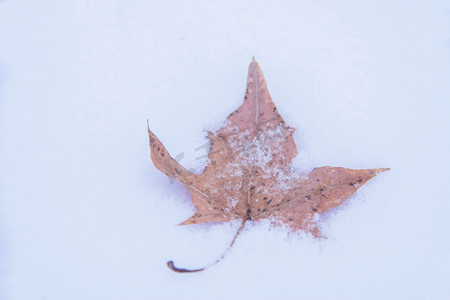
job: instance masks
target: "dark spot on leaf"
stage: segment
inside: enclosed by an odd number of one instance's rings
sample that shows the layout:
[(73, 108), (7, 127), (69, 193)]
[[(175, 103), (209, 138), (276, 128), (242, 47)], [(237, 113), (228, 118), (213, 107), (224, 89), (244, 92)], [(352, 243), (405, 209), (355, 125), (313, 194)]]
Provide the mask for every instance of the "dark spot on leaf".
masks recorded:
[(308, 195), (304, 197), (309, 200), (312, 198), (310, 197), (312, 196)]
[(317, 208), (312, 208), (312, 209), (315, 213), (317, 210)]
[(349, 186), (353, 186), (355, 184), (353, 183), (349, 183)]
[(320, 191), (324, 191), (324, 188), (321, 188)]
[(274, 113), (276, 111), (276, 107), (274, 107), (273, 110)]
[(271, 199), (270, 199), (267, 203), (268, 206), (271, 202), (273, 200)]
[(356, 180), (360, 183), (361, 181), (362, 183), (362, 179), (361, 179)]

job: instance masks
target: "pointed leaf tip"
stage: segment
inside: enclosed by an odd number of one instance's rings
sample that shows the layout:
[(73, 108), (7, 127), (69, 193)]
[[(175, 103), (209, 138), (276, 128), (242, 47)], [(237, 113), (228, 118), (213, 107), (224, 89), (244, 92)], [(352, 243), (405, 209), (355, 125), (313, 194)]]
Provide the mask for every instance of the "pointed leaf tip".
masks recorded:
[(259, 69), (259, 65), (254, 56), (253, 55), (252, 60), (250, 64), (250, 67), (255, 66)]

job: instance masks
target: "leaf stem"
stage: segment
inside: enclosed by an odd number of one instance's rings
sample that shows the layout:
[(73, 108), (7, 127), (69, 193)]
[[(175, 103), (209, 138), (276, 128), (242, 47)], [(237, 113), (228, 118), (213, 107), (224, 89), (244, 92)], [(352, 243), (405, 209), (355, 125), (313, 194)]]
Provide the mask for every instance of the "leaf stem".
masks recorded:
[(186, 273), (199, 272), (205, 270), (205, 268), (191, 270), (187, 269), (179, 268), (175, 267), (173, 261), (168, 261), (167, 264), (168, 267), (172, 270), (179, 273)]
[(230, 244), (223, 254), (213, 263), (209, 265), (206, 267), (198, 269), (189, 269), (179, 268), (175, 267), (174, 263), (173, 261), (169, 261), (167, 262), (167, 266), (173, 271), (179, 273), (190, 273), (203, 271), (215, 265), (224, 259), (225, 257), (231, 249), (235, 242), (240, 232), (241, 232), (249, 218), (248, 213), (244, 219), (243, 219), (241, 224)]

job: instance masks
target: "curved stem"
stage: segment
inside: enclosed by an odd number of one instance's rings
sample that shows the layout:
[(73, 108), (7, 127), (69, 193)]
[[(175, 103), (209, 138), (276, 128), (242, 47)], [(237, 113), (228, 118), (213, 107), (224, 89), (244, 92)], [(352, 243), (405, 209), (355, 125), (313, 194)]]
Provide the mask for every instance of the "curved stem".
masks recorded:
[(247, 216), (243, 219), (241, 224), (229, 246), (228, 247), (225, 251), (215, 262), (211, 264), (206, 267), (198, 269), (189, 269), (179, 268), (175, 267), (173, 261), (169, 261), (168, 260), (167, 265), (172, 271), (180, 273), (190, 273), (203, 271), (206, 269), (211, 267), (215, 265), (225, 258), (225, 257), (228, 253), (234, 244), (239, 234), (244, 227), (246, 222), (250, 219), (249, 218), (248, 213)]
[(179, 268), (175, 267), (173, 261), (168, 261), (167, 264), (168, 267), (172, 270), (179, 273), (186, 273), (199, 272), (205, 270), (205, 268), (191, 270), (187, 269)]

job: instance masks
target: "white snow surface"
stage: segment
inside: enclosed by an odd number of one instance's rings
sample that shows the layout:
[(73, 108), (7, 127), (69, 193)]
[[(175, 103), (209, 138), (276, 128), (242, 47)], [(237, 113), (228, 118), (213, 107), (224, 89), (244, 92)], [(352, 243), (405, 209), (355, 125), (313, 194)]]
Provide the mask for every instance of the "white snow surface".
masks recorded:
[[(450, 263), (450, 1), (291, 0), (269, 1), (232, 0), (224, 1), (60, 1), (0, 1), (0, 300), (66, 299), (450, 299), (449, 273)], [(208, 271), (192, 274), (176, 274), (167, 268), (166, 261), (173, 259), (178, 267), (198, 268), (209, 264), (223, 253), (240, 223), (175, 226), (195, 213), (187, 190), (158, 171), (150, 161), (146, 122), (184, 166), (200, 173), (206, 162), (206, 132), (223, 124), (225, 117), (243, 102), (248, 65), (254, 55), (264, 71), (273, 100), (289, 126), (296, 128), (294, 136), (299, 152), (293, 164), (302, 171), (325, 165), (353, 168), (391, 167), (391, 171), (376, 176), (341, 206), (319, 217), (319, 226), (329, 239), (319, 241), (305, 234), (289, 234), (284, 228), (273, 228), (266, 222), (247, 225), (226, 258)]]

